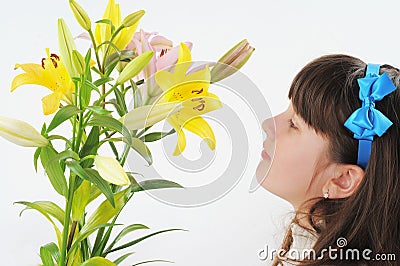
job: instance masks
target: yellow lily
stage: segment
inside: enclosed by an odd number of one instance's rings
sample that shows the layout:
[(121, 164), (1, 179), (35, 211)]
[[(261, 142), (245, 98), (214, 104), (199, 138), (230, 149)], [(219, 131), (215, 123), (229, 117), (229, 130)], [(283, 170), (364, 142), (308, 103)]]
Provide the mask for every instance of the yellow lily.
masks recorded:
[(74, 85), (67, 71), (65, 66), (61, 60), (60, 57), (55, 54), (50, 54), (48, 47), (46, 50), (47, 58), (43, 58), (41, 64), (30, 63), (24, 64), (16, 64), (15, 69), (21, 68), (26, 73), (19, 74), (13, 79), (11, 87), (11, 92), (23, 85), (31, 84), (44, 86), (54, 92), (42, 98), (42, 103), (43, 113), (46, 115), (56, 112), (60, 105), (61, 100), (68, 104), (73, 104), (72, 96), (74, 89)]
[[(136, 23), (134, 23), (128, 27), (123, 28), (117, 35), (114, 39), (113, 43), (119, 50), (123, 50), (129, 44), (133, 37), (139, 23), (140, 19), (138, 19)], [(116, 4), (114, 0), (109, 0), (108, 4), (103, 16), (103, 20), (110, 20), (115, 28), (115, 30), (122, 25), (121, 18), (120, 8), (119, 4)], [(111, 29), (111, 25), (104, 23), (97, 23), (95, 30), (95, 40), (98, 45), (106, 41), (110, 41), (112, 34)], [(103, 49), (107, 47), (107, 45), (101, 47), (102, 54), (106, 51)], [(110, 46), (109, 53), (115, 52)]]
[(163, 70), (156, 72), (155, 77), (156, 82), (164, 92), (160, 98), (158, 103), (181, 101), (183, 107), (178, 111), (167, 117), (167, 121), (176, 130), (178, 137), (178, 142), (173, 155), (177, 156), (186, 148), (186, 138), (182, 128), (192, 132), (205, 140), (211, 150), (214, 150), (216, 141), (212, 128), (200, 115), (221, 108), (222, 104), (217, 95), (208, 92), (211, 76), (209, 68), (207, 64), (203, 69), (187, 74), (186, 73), (192, 60), (190, 49), (185, 43), (180, 43), (178, 60), (173, 73)]

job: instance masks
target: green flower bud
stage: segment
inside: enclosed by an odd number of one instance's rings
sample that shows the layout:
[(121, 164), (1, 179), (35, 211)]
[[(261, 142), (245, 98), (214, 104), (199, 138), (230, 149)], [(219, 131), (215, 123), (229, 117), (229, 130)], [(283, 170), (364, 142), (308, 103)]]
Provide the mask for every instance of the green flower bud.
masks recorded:
[(75, 69), (78, 74), (83, 74), (85, 69), (85, 60), (81, 54), (76, 50), (73, 50), (72, 55), (72, 62)]
[(145, 12), (144, 10), (139, 10), (139, 11), (132, 13), (125, 17), (122, 23), (122, 26), (123, 24), (125, 28), (130, 27), (138, 23), (140, 19), (144, 16)]
[(73, 65), (72, 60), (72, 51), (77, 49), (73, 38), (71, 33), (66, 24), (62, 18), (61, 17), (58, 21), (58, 34), (59, 48), (61, 56), (61, 58), (68, 72), (71, 77), (75, 77), (79, 76), (76, 71)]
[(149, 62), (155, 53), (152, 51), (148, 51), (138, 56), (128, 63), (124, 68), (120, 74), (116, 82), (118, 84), (122, 84), (131, 79), (140, 73), (143, 69)]
[(70, 0), (70, 6), (76, 19), (81, 26), (83, 28), (88, 31), (91, 29), (91, 21), (88, 15), (85, 11), (78, 3), (73, 0)]

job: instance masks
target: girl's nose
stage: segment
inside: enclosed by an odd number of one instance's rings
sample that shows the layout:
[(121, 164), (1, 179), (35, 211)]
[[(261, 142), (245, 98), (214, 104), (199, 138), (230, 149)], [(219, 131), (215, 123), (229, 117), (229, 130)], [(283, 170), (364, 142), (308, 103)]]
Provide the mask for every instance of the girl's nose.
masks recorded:
[(267, 119), (262, 122), (262, 127), (267, 136), (268, 139), (274, 139), (275, 137), (275, 124), (274, 117), (272, 117)]

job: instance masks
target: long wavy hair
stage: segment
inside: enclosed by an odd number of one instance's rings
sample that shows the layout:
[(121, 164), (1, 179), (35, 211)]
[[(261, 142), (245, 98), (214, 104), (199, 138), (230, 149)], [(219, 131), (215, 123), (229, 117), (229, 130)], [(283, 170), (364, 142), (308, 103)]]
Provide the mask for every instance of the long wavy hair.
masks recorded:
[[(354, 264), (397, 265), (395, 261), (366, 261), (362, 255), (363, 250), (369, 249), (373, 252), (367, 256), (374, 258), (375, 254), (394, 254), (400, 261), (400, 87), (400, 73), (399, 69), (386, 64), (381, 66), (380, 73), (386, 72), (397, 88), (374, 106), (394, 123), (382, 137), (374, 137), (371, 154), (363, 180), (354, 194), (346, 198), (336, 199), (313, 198), (304, 203), (295, 214), (292, 222), (301, 226), (298, 221), (300, 216), (306, 215), (318, 235), (318, 239), (313, 248), (317, 255), (325, 254), (320, 259), (309, 258), (296, 262), (300, 265), (350, 265)], [(353, 133), (343, 125), (352, 112), (362, 106), (358, 96), (360, 90), (356, 79), (365, 77), (366, 63), (355, 57), (339, 54), (333, 54), (320, 57), (307, 64), (296, 76), (292, 82), (288, 96), (292, 102), (296, 113), (319, 134), (326, 137), (329, 142), (328, 156), (331, 162), (342, 164), (357, 164), (358, 140), (353, 138)], [(330, 247), (340, 249), (336, 240), (343, 237), (347, 240), (347, 245), (342, 249), (358, 249), (360, 260), (344, 260), (329, 258), (328, 253), (322, 251)], [(288, 252), (293, 241), (292, 233), (289, 228), (281, 247), (284, 251), (283, 257)], [(276, 257), (272, 265), (283, 265), (281, 259)], [(320, 223), (315, 221), (325, 221)]]

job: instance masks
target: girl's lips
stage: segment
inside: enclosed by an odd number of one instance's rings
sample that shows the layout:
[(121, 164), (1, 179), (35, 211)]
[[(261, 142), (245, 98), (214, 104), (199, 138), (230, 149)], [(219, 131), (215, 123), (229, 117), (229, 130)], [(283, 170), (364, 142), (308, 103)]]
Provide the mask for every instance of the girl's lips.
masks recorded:
[(265, 150), (262, 150), (261, 156), (263, 160), (271, 160), (270, 156), (269, 156)]

